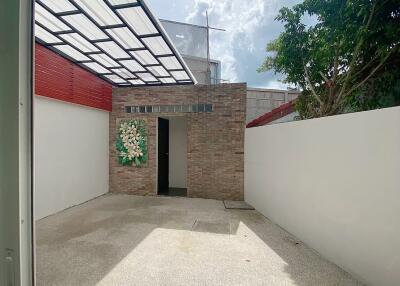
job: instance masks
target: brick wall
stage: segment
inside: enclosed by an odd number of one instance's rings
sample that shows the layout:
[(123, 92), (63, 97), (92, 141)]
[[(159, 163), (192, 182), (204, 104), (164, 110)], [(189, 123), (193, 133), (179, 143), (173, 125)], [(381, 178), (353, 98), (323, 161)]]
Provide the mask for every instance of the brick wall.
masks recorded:
[[(226, 84), (215, 86), (183, 86), (161, 87), (127, 88), (113, 88), (113, 106), (110, 118), (110, 191), (141, 195), (157, 195), (157, 154), (156, 150), (157, 130), (157, 118), (164, 116), (186, 116), (188, 128), (187, 173), (187, 185), (189, 197), (238, 200), (243, 200), (244, 170), (244, 143), (246, 96), (246, 84)], [(115, 147), (117, 121), (125, 118), (135, 118), (147, 120), (149, 139), (149, 160), (147, 165), (141, 168), (120, 166), (117, 161), (117, 154)], [(212, 113), (161, 113), (139, 114), (125, 112), (125, 106), (138, 105), (163, 105), (186, 104), (196, 104), (199, 103), (211, 103), (215, 107)]]

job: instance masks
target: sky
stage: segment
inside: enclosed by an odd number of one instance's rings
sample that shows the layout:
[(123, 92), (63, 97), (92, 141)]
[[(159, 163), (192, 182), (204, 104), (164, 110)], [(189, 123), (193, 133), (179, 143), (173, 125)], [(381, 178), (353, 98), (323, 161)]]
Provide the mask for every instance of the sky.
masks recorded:
[(146, 0), (154, 13), (158, 18), (200, 25), (206, 25), (205, 13), (208, 9), (210, 26), (225, 29), (227, 32), (212, 31), (210, 35), (210, 42), (211, 58), (222, 61), (222, 78), (234, 82), (247, 82), (249, 87), (276, 88), (285, 89), (286, 85), (279, 81), (283, 76), (275, 75), (274, 72), (258, 73), (257, 69), (262, 64), (266, 54), (265, 48), (267, 43), (275, 39), (283, 29), (283, 24), (274, 20), (280, 8), (293, 6), (302, 0), (190, 0)]

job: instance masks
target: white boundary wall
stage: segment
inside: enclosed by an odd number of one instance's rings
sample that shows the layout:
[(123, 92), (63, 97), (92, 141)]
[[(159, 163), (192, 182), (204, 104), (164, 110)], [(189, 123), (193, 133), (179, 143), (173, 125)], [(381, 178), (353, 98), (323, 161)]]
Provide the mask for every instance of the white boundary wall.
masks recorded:
[(323, 256), (370, 285), (383, 286), (400, 286), (400, 107), (303, 121), (246, 129), (245, 154), (245, 199), (259, 211), (316, 250)]
[(89, 200), (108, 192), (109, 188), (109, 113), (105, 111), (41, 97), (35, 96), (34, 108), (35, 180), (35, 218), (40, 219), (44, 217)]

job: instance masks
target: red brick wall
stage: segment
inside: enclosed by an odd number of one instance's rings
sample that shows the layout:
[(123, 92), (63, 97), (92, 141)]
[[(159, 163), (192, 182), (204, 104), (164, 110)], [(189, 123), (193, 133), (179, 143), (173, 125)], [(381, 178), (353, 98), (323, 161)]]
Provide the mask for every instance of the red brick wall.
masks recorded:
[[(157, 175), (156, 157), (157, 121), (158, 116), (186, 116), (188, 129), (187, 172), (188, 197), (196, 197), (218, 199), (243, 200), (244, 176), (244, 143), (246, 96), (246, 84), (226, 84), (217, 86), (185, 86), (130, 88), (119, 88), (113, 90), (113, 110), (110, 117), (110, 191), (141, 195), (156, 195)], [(125, 167), (118, 164), (115, 146), (118, 120), (126, 118), (138, 118), (147, 120), (149, 139), (149, 160), (147, 165), (140, 168), (134, 167)], [(143, 114), (125, 113), (125, 106), (142, 105), (198, 104), (199, 103), (210, 103), (214, 105), (214, 110), (210, 113), (159, 113)]]
[(35, 94), (73, 103), (96, 108), (108, 111), (111, 111), (112, 105), (112, 85), (84, 69), (43, 46), (36, 43), (35, 48)]

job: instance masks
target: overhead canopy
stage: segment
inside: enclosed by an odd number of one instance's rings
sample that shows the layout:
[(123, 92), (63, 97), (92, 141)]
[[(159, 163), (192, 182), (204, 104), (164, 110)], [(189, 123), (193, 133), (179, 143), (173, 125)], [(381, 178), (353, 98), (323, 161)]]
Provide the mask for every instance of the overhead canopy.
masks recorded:
[(124, 86), (194, 84), (196, 82), (190, 71), (158, 21), (152, 14), (143, 0), (36, 0), (35, 11), (35, 36), (37, 41), (115, 85)]

